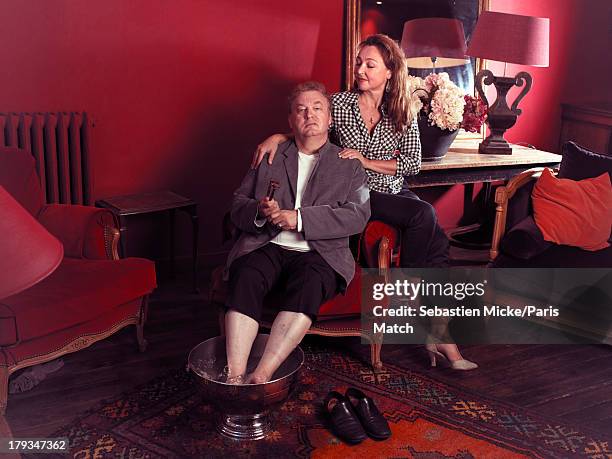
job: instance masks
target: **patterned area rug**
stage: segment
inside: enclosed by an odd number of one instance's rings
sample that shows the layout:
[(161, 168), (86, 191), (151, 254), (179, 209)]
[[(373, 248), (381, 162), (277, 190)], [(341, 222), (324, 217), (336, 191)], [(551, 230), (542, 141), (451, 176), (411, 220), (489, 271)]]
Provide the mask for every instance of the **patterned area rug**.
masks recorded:
[[(69, 436), (72, 456), (78, 458), (120, 457), (133, 458), (178, 457), (247, 457), (350, 458), (354, 457), (399, 458), (556, 458), (583, 457), (607, 459), (612, 457), (612, 443), (609, 438), (544, 417), (536, 413), (448, 386), (423, 374), (387, 364), (384, 372), (375, 374), (364, 364), (349, 356), (315, 347), (306, 347), (306, 361), (295, 393), (272, 416), (274, 430), (265, 440), (239, 443), (224, 439), (217, 434), (214, 426), (215, 412), (212, 406), (203, 403), (191, 376), (183, 369), (175, 370), (111, 401), (104, 402), (52, 436)], [(393, 433), (391, 438), (382, 442), (369, 439), (357, 446), (350, 446), (340, 441), (328, 430), (321, 402), (330, 389), (343, 391), (349, 386), (355, 386), (373, 397), (389, 422)]]

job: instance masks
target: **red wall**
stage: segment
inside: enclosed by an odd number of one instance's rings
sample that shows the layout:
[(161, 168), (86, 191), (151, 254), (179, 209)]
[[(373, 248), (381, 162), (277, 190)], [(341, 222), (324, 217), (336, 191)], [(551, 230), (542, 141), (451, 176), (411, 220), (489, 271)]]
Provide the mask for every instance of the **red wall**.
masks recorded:
[[(527, 67), (515, 65), (508, 65), (508, 75), (513, 75), (522, 70), (528, 71), (533, 77), (533, 86), (530, 92), (521, 103), (520, 107), (523, 111), (516, 124), (507, 134), (506, 138), (512, 142), (527, 142), (541, 149), (552, 151), (558, 151), (562, 102), (612, 101), (610, 78), (612, 74), (612, 59), (610, 59), (610, 43), (612, 43), (612, 0), (491, 0), (491, 9), (502, 12), (550, 18), (550, 66), (546, 68)], [(491, 63), (489, 67), (497, 74), (503, 74), (503, 66), (498, 63)], [(515, 100), (510, 95), (509, 100)]]
[[(97, 197), (169, 188), (197, 200), (201, 218), (201, 254), (218, 250), (221, 218), (246, 168), (255, 145), (268, 133), (286, 129), (284, 101), (288, 88), (296, 81), (312, 78), (325, 82), (331, 91), (339, 89), (342, 70), (342, 0), (310, 0), (306, 4), (282, 0), (240, 0), (224, 1), (198, 0), (117, 0), (77, 2), (72, 0), (37, 1), (5, 0), (0, 3), (1, 111), (87, 110), (96, 123), (93, 140)], [(534, 87), (521, 104), (524, 113), (508, 135), (510, 141), (530, 143), (544, 149), (555, 150), (558, 142), (561, 101), (611, 99), (609, 77), (612, 73), (608, 49), (612, 3), (608, 0), (491, 0), (493, 10), (551, 18), (551, 65), (547, 68), (526, 68), (534, 76)], [(433, 198), (444, 226), (456, 224), (460, 193), (442, 193)], [(510, 74), (524, 69), (518, 66), (509, 66)]]
[(0, 51), (2, 66), (0, 74), (0, 111), (39, 111), (86, 110), (95, 121), (92, 146), (95, 164), (95, 193), (98, 198), (134, 192), (170, 189), (193, 198), (199, 205), (201, 228), (201, 253), (215, 252), (220, 242), (220, 221), (235, 189), (246, 171), (254, 148), (268, 133), (287, 130), (284, 101), (289, 88), (296, 82), (308, 79), (321, 80), (333, 91), (340, 89), (343, 0), (309, 0), (307, 4), (283, 0), (244, 0), (222, 1), (200, 0), (129, 0), (81, 1), (65, 0), (37, 1), (5, 0), (0, 3)]

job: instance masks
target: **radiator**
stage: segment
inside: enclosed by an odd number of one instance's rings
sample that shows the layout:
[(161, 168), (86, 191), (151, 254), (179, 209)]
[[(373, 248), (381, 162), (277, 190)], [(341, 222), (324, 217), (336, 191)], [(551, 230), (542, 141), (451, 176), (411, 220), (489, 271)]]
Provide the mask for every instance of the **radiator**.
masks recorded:
[(79, 204), (92, 205), (93, 197), (92, 169), (89, 144), (90, 124), (86, 112), (76, 112), (40, 113), (0, 113), (0, 145), (16, 147), (30, 151), (34, 157), (44, 195), (47, 203)]

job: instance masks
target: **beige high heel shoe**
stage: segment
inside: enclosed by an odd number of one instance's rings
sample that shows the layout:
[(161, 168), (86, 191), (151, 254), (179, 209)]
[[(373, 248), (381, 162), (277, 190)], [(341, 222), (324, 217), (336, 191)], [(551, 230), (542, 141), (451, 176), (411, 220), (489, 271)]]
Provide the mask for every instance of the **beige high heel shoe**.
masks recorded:
[(478, 365), (474, 362), (470, 361), (466, 359), (461, 359), (453, 361), (450, 361), (443, 353), (438, 350), (437, 345), (428, 338), (428, 341), (425, 345), (425, 347), (430, 356), (431, 363), (431, 367), (437, 367), (436, 357), (440, 357), (441, 362), (447, 365), (451, 368), (455, 370), (463, 371), (467, 371), (472, 370), (478, 368)]

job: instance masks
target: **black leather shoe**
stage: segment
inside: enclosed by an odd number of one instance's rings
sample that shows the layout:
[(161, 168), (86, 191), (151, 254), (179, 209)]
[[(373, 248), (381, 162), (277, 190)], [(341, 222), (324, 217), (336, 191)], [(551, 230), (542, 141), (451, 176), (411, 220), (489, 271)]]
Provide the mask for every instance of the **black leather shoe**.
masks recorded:
[(328, 414), (335, 433), (342, 439), (348, 443), (355, 444), (360, 443), (368, 437), (355, 413), (349, 400), (339, 393), (335, 391), (331, 391), (327, 396), (324, 402), (324, 409)]
[[(357, 415), (363, 427), (369, 436), (378, 440), (383, 440), (391, 437), (391, 431), (387, 421), (379, 411), (372, 399), (356, 388), (349, 388), (346, 392), (346, 398), (350, 403), (352, 408)], [(357, 403), (352, 403), (354, 398)]]

